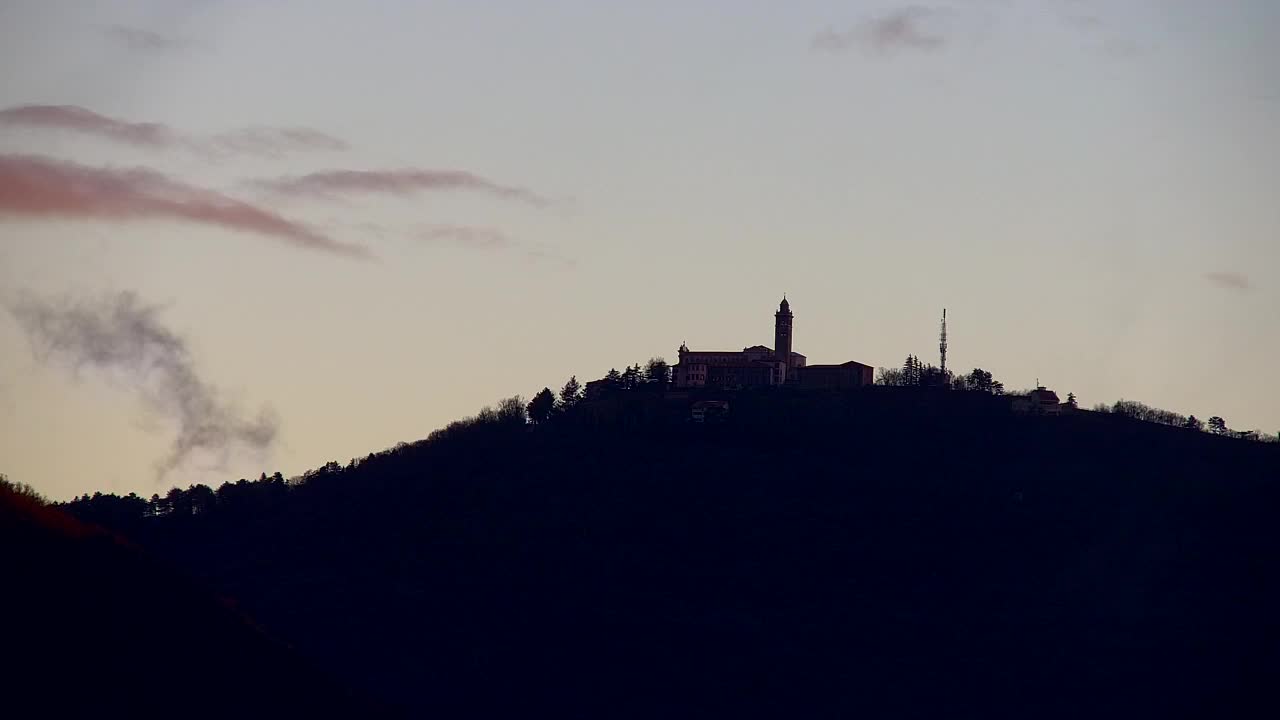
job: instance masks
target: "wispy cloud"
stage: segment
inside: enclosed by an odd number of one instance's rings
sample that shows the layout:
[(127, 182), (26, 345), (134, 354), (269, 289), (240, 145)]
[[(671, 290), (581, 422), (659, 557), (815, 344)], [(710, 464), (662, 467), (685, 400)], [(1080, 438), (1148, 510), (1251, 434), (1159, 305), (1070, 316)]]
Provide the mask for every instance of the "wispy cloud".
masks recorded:
[(1230, 271), (1217, 271), (1203, 274), (1204, 279), (1217, 287), (1232, 290), (1245, 291), (1250, 289), (1251, 285), (1248, 277), (1241, 273)]
[(420, 228), (411, 234), (416, 239), (431, 243), (444, 243), (459, 247), (481, 251), (499, 251), (520, 253), (528, 260), (536, 262), (547, 262), (569, 267), (576, 266), (575, 261), (553, 250), (528, 246), (511, 238), (505, 233), (494, 228), (452, 225), (437, 225)]
[(0, 125), (20, 126), (77, 132), (132, 145), (151, 147), (167, 147), (179, 144), (182, 139), (167, 126), (155, 123), (139, 123), (123, 121), (104, 116), (82, 107), (62, 105), (23, 105), (0, 110)]
[(160, 479), (199, 454), (225, 461), (234, 450), (269, 451), (277, 436), (278, 428), (274, 416), (265, 409), (251, 419), (222, 399), (217, 389), (199, 375), (185, 340), (159, 320), (159, 308), (145, 305), (132, 292), (121, 292), (90, 300), (49, 299), (28, 295), (4, 304), (25, 332), (38, 359), (78, 374), (87, 369), (137, 394), (149, 408), (176, 425), (176, 435), (169, 453), (156, 464)]
[(1075, 12), (1069, 12), (1061, 15), (1062, 22), (1071, 27), (1081, 31), (1088, 32), (1098, 31), (1104, 28), (1105, 24), (1101, 17), (1094, 14)]
[(419, 229), (413, 234), (417, 239), (434, 243), (446, 243), (467, 248), (491, 250), (512, 248), (516, 246), (515, 242), (500, 230), (491, 228), (450, 225), (437, 225)]
[(270, 127), (260, 126), (246, 128), (219, 134), (204, 141), (194, 140), (196, 148), (206, 147), (216, 152), (240, 154), (277, 155), (288, 152), (315, 150), (340, 151), (350, 149), (345, 141), (313, 129), (300, 127)]
[(131, 50), (146, 52), (159, 52), (177, 49), (186, 45), (185, 41), (150, 30), (130, 26), (118, 25), (112, 25), (103, 28), (104, 34), (112, 40)]
[(513, 200), (539, 206), (548, 205), (550, 201), (527, 189), (500, 184), (466, 171), (426, 169), (397, 169), (393, 170), (331, 170), (302, 175), (255, 181), (255, 185), (275, 194), (301, 197), (306, 196), (335, 199), (343, 195), (364, 194), (385, 194), (405, 196), (422, 191), (474, 191), (507, 200)]
[(577, 266), (577, 262), (573, 259), (554, 251), (536, 248), (527, 250), (524, 253), (526, 258), (531, 261), (538, 262), (547, 262), (561, 265), (567, 268), (572, 268)]
[(812, 40), (811, 49), (822, 51), (840, 51), (859, 48), (878, 54), (888, 54), (900, 51), (930, 52), (946, 46), (947, 38), (938, 25), (942, 16), (939, 10), (917, 5), (913, 5), (872, 17), (867, 18), (850, 29), (840, 32), (830, 28), (820, 31)]
[(269, 210), (225, 195), (213, 190), (184, 184), (148, 168), (117, 169), (92, 167), (35, 155), (0, 155), (0, 216), (58, 219), (84, 219), (116, 221), (168, 219), (255, 233), (299, 247), (353, 256), (367, 255), (364, 248), (340, 242)]
[(164, 124), (147, 122), (134, 122), (105, 116), (83, 107), (71, 105), (23, 105), (0, 110), (0, 125), (72, 132), (135, 146), (162, 149), (180, 149), (208, 155), (244, 155), (277, 156), (292, 152), (323, 150), (328, 151), (346, 150), (349, 146), (344, 141), (313, 129), (298, 127), (275, 127), (259, 126), (239, 129), (206, 137), (195, 136), (179, 132)]

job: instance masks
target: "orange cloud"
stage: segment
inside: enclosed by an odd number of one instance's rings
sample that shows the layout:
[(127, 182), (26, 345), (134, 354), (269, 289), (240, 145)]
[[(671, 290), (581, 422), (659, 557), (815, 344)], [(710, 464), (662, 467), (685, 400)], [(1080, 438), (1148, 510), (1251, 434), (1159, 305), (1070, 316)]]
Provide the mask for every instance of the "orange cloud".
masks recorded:
[(331, 198), (344, 194), (381, 194), (406, 195), (425, 190), (467, 190), (480, 192), (504, 199), (515, 200), (539, 206), (550, 204), (548, 200), (526, 189), (502, 185), (466, 171), (421, 169), (398, 169), (381, 171), (339, 170), (322, 171), (300, 176), (289, 176), (276, 179), (257, 181), (257, 185), (269, 191), (283, 195)]
[(78, 106), (26, 105), (0, 110), (0, 124), (65, 130), (87, 134), (129, 144), (156, 147), (164, 147), (178, 143), (179, 139), (171, 129), (164, 125), (153, 123), (132, 123), (107, 117)]
[(102, 115), (83, 107), (68, 105), (23, 105), (0, 110), (0, 125), (69, 131), (132, 145), (163, 149), (180, 148), (194, 152), (216, 155), (246, 154), (275, 156), (288, 152), (319, 150), (345, 150), (349, 145), (344, 141), (313, 129), (297, 127), (248, 127), (207, 137), (188, 136), (164, 124), (127, 121)]
[(266, 209), (235, 199), (213, 190), (188, 185), (146, 168), (97, 168), (35, 155), (0, 155), (0, 216), (121, 221), (156, 219), (171, 219), (259, 234), (300, 247), (352, 256), (366, 256), (365, 248), (337, 241)]

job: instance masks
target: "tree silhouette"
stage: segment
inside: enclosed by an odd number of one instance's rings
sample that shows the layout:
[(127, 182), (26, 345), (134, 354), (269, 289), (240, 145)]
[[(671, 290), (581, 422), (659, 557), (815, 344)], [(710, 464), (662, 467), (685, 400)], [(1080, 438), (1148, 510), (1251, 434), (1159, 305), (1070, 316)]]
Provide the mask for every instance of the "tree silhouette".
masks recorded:
[(1228, 430), (1224, 419), (1219, 416), (1213, 416), (1208, 420), (1207, 425), (1210, 432), (1214, 434), (1221, 435), (1227, 434)]
[(635, 367), (627, 366), (621, 377), (621, 386), (625, 389), (634, 389), (639, 383), (641, 379), (641, 371), (638, 363)]
[(1073, 392), (1069, 392), (1066, 400), (1065, 404), (1068, 408), (1075, 409), (1078, 407), (1077, 399)]
[(216, 496), (214, 490), (207, 485), (202, 484), (192, 485), (187, 492), (191, 513), (197, 515), (206, 514), (214, 510), (216, 503)]
[(929, 364), (927, 365), (917, 365), (918, 371), (918, 383), (921, 387), (940, 388), (945, 388), (949, 386), (949, 380), (948, 373), (944, 373), (941, 369), (935, 366)]
[(611, 368), (604, 378), (609, 388), (618, 388), (622, 386), (622, 374), (614, 368)]
[(886, 368), (882, 367), (878, 369), (875, 381), (875, 385), (888, 386), (900, 386), (904, 384), (903, 375), (903, 371), (898, 368)]
[(546, 423), (552, 415), (555, 409), (556, 401), (555, 397), (549, 388), (545, 387), (536, 394), (529, 403), (527, 407), (527, 415), (534, 423), (541, 424)]
[(996, 394), (994, 388), (996, 383), (994, 381), (991, 373), (980, 368), (974, 368), (968, 376), (967, 380), (967, 384), (970, 389), (981, 392)]
[(644, 377), (646, 382), (655, 384), (664, 385), (670, 381), (670, 367), (663, 357), (655, 357), (650, 359), (644, 371)]
[(517, 395), (500, 400), (496, 408), (496, 418), (498, 422), (518, 426), (527, 424), (529, 418), (523, 398)]
[(1198, 431), (1202, 431), (1204, 428), (1204, 423), (1193, 415), (1189, 415), (1183, 426), (1184, 427)]
[(0, 473), (0, 489), (21, 497), (23, 497), (42, 505), (47, 504), (47, 500), (29, 484), (10, 480), (7, 475)]
[(567, 411), (576, 405), (582, 399), (582, 388), (575, 375), (571, 377), (562, 388), (559, 395), (559, 408), (563, 411)]

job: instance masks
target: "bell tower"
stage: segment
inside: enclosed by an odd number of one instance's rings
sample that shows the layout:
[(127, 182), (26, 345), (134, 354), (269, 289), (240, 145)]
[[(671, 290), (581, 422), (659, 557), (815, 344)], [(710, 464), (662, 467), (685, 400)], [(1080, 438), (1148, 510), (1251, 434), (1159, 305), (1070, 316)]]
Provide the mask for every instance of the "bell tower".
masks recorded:
[(785, 294), (775, 315), (775, 356), (778, 362), (784, 364), (787, 368), (791, 367), (793, 317)]

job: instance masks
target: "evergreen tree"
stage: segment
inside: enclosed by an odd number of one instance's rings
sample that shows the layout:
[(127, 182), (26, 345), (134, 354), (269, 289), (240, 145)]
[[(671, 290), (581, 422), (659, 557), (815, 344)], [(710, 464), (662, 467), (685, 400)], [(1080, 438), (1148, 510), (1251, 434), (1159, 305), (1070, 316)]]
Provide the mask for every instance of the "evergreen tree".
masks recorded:
[(941, 371), (938, 367), (929, 364), (927, 365), (918, 365), (918, 384), (923, 387), (944, 388), (948, 386), (948, 379), (946, 374)]
[(622, 374), (614, 368), (611, 368), (604, 378), (606, 381), (608, 387), (613, 388), (618, 388), (622, 386)]
[(559, 408), (563, 411), (567, 411), (576, 405), (582, 399), (582, 388), (575, 376), (571, 376), (560, 391), (559, 400)]
[(1227, 434), (1228, 430), (1226, 425), (1224, 419), (1219, 416), (1214, 416), (1209, 419), (1207, 424), (1210, 432), (1219, 435), (1223, 435)]
[(902, 371), (902, 384), (908, 386), (918, 386), (922, 384), (923, 378), (923, 367), (917, 356), (912, 355), (908, 355), (904, 363)]
[(1186, 420), (1183, 426), (1189, 429), (1200, 431), (1204, 430), (1204, 423), (1193, 415), (1190, 415)]
[(527, 413), (529, 417), (534, 423), (541, 424), (547, 422), (555, 410), (556, 400), (552, 392), (549, 388), (545, 387), (536, 394), (529, 403), (527, 407)]
[(621, 386), (625, 389), (634, 389), (639, 382), (640, 378), (640, 370), (638, 364), (635, 367), (627, 366), (621, 377)]
[(1076, 409), (1078, 406), (1076, 397), (1073, 393), (1069, 392), (1066, 401), (1066, 406), (1072, 409)]

